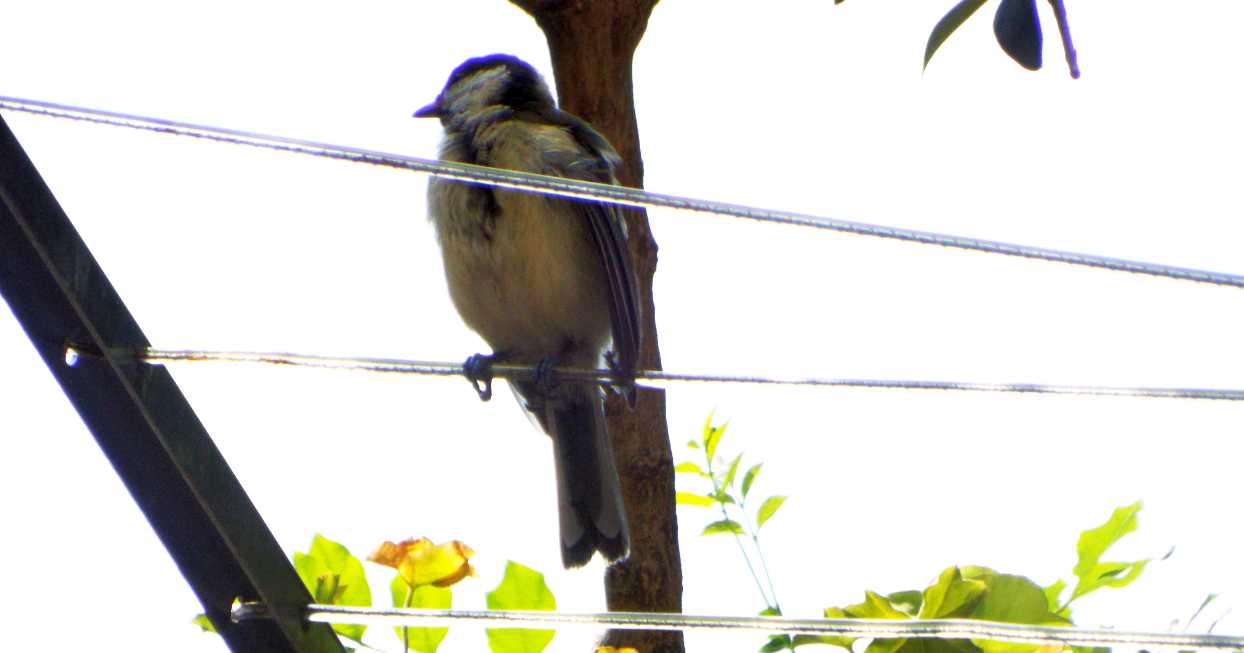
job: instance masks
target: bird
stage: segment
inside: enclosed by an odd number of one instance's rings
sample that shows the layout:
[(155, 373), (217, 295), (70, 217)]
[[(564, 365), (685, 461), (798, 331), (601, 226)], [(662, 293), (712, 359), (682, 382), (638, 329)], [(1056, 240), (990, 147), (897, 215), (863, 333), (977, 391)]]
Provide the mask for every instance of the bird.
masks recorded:
[[(629, 527), (616, 464), (604, 414), (602, 389), (595, 384), (557, 382), (551, 371), (554, 365), (595, 369), (604, 359), (633, 408), (635, 400), (633, 379), (641, 338), (639, 294), (623, 216), (617, 206), (434, 178), (428, 186), (428, 214), (440, 246), (450, 297), (462, 320), (491, 346), (492, 355), (475, 354), (463, 366), (484, 401), (491, 396), (490, 366), (495, 362), (536, 365), (535, 379), (509, 381), (521, 404), (552, 440), (558, 499), (561, 554), (565, 568), (583, 567), (598, 551), (608, 563), (624, 560), (629, 555)], [(414, 113), (415, 118), (438, 118), (444, 131), (438, 154), (442, 160), (613, 184), (622, 159), (608, 141), (587, 122), (558, 108), (544, 79), (530, 64), (505, 53), (469, 59), (456, 68), (435, 100)]]

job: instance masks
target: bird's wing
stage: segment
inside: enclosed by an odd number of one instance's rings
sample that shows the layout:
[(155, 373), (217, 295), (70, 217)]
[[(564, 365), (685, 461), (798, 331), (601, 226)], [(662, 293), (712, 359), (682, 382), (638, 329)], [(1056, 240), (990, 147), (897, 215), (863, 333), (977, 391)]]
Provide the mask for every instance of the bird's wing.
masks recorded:
[[(621, 209), (615, 205), (586, 201), (574, 201), (588, 223), (598, 249), (609, 286), (611, 320), (613, 337), (614, 361), (617, 371), (627, 378), (632, 376), (636, 368), (641, 336), (640, 305), (637, 282), (630, 253), (627, 246), (627, 229)], [(621, 159), (605, 138), (580, 119), (564, 112), (558, 112), (558, 120), (589, 156), (569, 164), (563, 174), (568, 177), (604, 183), (617, 184), (613, 171)]]

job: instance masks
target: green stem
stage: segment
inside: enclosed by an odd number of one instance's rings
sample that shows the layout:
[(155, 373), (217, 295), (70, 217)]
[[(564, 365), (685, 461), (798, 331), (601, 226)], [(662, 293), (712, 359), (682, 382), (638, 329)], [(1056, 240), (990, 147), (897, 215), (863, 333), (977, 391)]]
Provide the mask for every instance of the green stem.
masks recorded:
[(743, 523), (748, 534), (751, 538), (767, 584), (772, 602), (767, 606), (781, 614), (781, 608), (772, 579), (771, 573), (769, 572), (762, 548), (759, 541), (758, 527), (753, 529), (751, 521), (747, 520), (746, 498), (741, 496), (739, 506), (744, 518)]
[(753, 531), (751, 535), (764, 576), (769, 588), (770, 595), (773, 599), (773, 608), (781, 612), (780, 604), (778, 600), (771, 573), (769, 572), (765, 558), (761, 547), (759, 543), (758, 532)]
[[(768, 608), (777, 609), (775, 605), (776, 599), (771, 602), (765, 592), (764, 586), (761, 581), (744, 546), (742, 539), (738, 533), (732, 533), (741, 554), (757, 588)], [(714, 499), (718, 504), (724, 520), (730, 521), (724, 502), (717, 501), (716, 497), (721, 497), (722, 489), (713, 470), (713, 461), (705, 448), (705, 454), (709, 477), (714, 487)]]
[[(773, 582), (759, 540), (758, 528), (753, 529), (750, 522), (746, 520), (747, 513), (746, 506), (746, 499), (741, 496), (739, 507), (745, 519), (744, 523), (748, 534), (751, 538), (769, 589), (769, 594), (772, 598), (771, 604), (766, 600), (768, 607), (780, 615), (782, 612)], [(784, 635), (786, 645), (785, 650), (795, 651), (794, 637), (788, 635)]]
[[(409, 653), (409, 627), (404, 625), (402, 629), (403, 649), (403, 653)], [(412, 608), (414, 586), (408, 584), (404, 604), (405, 608)]]

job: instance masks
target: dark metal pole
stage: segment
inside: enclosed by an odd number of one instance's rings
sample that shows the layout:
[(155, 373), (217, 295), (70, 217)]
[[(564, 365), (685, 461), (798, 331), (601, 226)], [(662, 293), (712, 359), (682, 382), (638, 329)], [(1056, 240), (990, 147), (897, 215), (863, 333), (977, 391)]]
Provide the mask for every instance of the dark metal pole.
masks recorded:
[[(144, 347), (150, 344), (4, 121), (0, 117), (0, 291), (34, 345), (159, 536), (232, 651), (339, 652), (343, 649), (328, 625), (304, 623), (301, 610), (312, 599), (171, 376), (163, 368), (124, 362), (109, 355), (109, 347)], [(229, 616), (232, 603), (236, 597), (262, 601), (270, 607), (275, 619), (232, 623)], [(66, 363), (66, 346), (72, 342), (85, 354), (72, 366)]]

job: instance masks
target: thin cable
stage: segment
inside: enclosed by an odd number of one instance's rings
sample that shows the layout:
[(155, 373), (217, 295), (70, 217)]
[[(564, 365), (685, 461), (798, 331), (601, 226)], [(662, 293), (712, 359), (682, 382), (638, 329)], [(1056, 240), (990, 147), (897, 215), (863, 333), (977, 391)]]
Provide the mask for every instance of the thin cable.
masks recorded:
[(445, 162), (269, 135), (11, 97), (0, 96), (0, 108), (47, 116), (205, 139), (215, 141), (423, 172), (444, 178), (573, 198), (598, 200), (629, 207), (670, 208), (712, 213), (765, 222), (794, 225), (994, 254), (1027, 258), (1211, 284), (1244, 288), (1244, 276), (987, 240), (841, 220), (832, 218), (654, 193), (638, 189), (458, 163)]
[[(1027, 383), (990, 383), (939, 381), (692, 374), (642, 370), (634, 375), (640, 385), (663, 389), (679, 383), (699, 382), (714, 383), (907, 390), (923, 390), (1130, 397), (1232, 401), (1244, 401), (1244, 390), (1226, 389), (1033, 384)], [(222, 362), (279, 365), (386, 373), (443, 376), (463, 375), (463, 365), (456, 363), (374, 358), (336, 357), (283, 353), (194, 350), (134, 349), (117, 349), (110, 352), (121, 358), (151, 364), (199, 362)], [(556, 367), (551, 371), (561, 380), (608, 385), (616, 381), (611, 371)], [(493, 367), (494, 377), (533, 380), (535, 366), (497, 363)], [(67, 352), (67, 359), (83, 353), (70, 346)]]
[[(507, 627), (587, 626), (634, 630), (692, 630), (739, 631), (861, 638), (902, 638), (979, 639), (1003, 642), (1089, 646), (1140, 646), (1217, 649), (1244, 647), (1244, 637), (1206, 634), (1129, 632), (1113, 630), (1039, 626), (958, 619), (920, 620), (827, 619), (795, 619), (779, 617), (739, 617), (627, 612), (595, 613), (561, 613), (536, 611), (399, 609), (367, 608), (312, 604), (306, 607), (306, 620), (317, 623), (404, 626), (446, 626), (467, 623)], [(232, 615), (235, 621), (268, 617), (268, 612), (262, 603), (242, 602), (235, 605)]]

